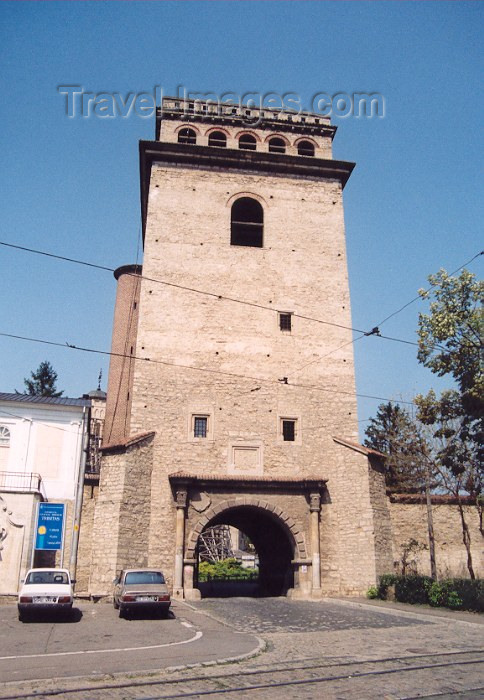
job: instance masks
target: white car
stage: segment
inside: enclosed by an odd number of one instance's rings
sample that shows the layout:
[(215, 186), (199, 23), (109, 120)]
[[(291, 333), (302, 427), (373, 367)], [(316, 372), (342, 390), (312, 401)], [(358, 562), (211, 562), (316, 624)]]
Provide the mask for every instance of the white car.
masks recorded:
[(70, 611), (73, 604), (73, 582), (67, 569), (37, 568), (28, 571), (18, 595), (18, 615), (20, 622), (35, 611)]

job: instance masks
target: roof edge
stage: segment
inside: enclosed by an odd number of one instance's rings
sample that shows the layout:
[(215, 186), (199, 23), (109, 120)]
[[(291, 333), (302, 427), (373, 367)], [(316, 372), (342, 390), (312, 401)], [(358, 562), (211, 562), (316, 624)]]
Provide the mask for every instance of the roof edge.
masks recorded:
[(388, 456), (376, 450), (367, 447), (358, 443), (355, 443), (346, 439), (335, 436), (332, 436), (333, 441), (341, 445), (358, 452), (366, 456), (372, 456), (377, 457), (381, 459), (387, 459)]
[(102, 445), (100, 449), (103, 454), (111, 452), (120, 452), (124, 451), (130, 447), (135, 446), (153, 437), (157, 433), (154, 431), (149, 431), (136, 434), (118, 442), (105, 445)]

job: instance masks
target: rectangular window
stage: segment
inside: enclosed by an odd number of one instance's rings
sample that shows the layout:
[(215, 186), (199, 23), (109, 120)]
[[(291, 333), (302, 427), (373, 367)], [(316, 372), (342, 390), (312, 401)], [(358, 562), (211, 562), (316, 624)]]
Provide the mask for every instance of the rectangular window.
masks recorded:
[(296, 437), (296, 420), (288, 420), (282, 419), (282, 435), (284, 441), (289, 441), (294, 442)]
[(194, 423), (193, 430), (194, 430), (193, 434), (195, 438), (206, 438), (208, 430), (208, 418), (205, 416), (194, 416)]
[(292, 314), (290, 313), (279, 313), (279, 326), (281, 331), (291, 332), (291, 327), (292, 327), (291, 323), (292, 319)]

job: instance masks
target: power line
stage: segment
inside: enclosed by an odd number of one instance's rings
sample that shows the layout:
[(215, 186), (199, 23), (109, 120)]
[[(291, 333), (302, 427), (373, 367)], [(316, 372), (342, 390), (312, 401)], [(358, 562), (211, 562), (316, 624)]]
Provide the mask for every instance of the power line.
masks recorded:
[[(391, 318), (398, 314), (416, 301), (422, 298), (420, 294), (386, 317), (375, 326), (370, 333), (363, 333), (357, 337), (341, 345), (322, 356), (305, 364), (292, 374), (298, 373), (310, 365), (320, 361), (349, 345), (355, 343), (365, 337), (372, 335), (384, 339), (411, 345), (419, 347), (419, 343), (414, 341), (410, 341), (402, 339), (393, 338), (389, 336), (383, 336), (379, 330), (380, 326)], [(477, 258), (484, 254), (484, 251), (480, 251), (467, 261), (448, 274), (451, 276), (458, 272)], [(442, 345), (434, 344), (433, 348), (445, 351), (446, 350)], [(425, 292), (429, 292), (436, 284), (432, 284)]]
[(413, 405), (413, 402), (405, 401), (396, 401), (383, 397), (327, 388), (316, 385), (309, 385), (289, 382), (287, 376), (280, 379), (271, 379), (239, 374), (210, 368), (205, 368), (182, 364), (178, 364), (164, 360), (153, 359), (148, 357), (143, 357), (99, 350), (75, 345), (68, 342), (64, 343), (0, 332), (0, 336), (59, 347), (71, 349), (83, 352), (119, 357), (126, 357), (130, 359), (171, 367), (178, 369), (183, 369), (230, 377), (238, 379), (260, 383), (267, 383), (281, 385), (286, 385), (295, 388), (303, 388), (335, 394), (339, 394), (395, 403), (402, 403)]
[[(182, 290), (218, 299), (269, 311), (273, 313), (277, 313), (277, 309), (252, 302), (222, 295), (214, 292), (210, 292), (168, 281), (132, 273), (127, 273), (147, 281)], [(48, 257), (114, 273), (116, 268), (112, 268), (80, 260), (54, 254), (1, 241), (0, 245)], [(365, 333), (365, 331), (347, 326), (300, 314), (294, 313), (293, 316), (301, 319), (356, 332)]]
[[(126, 273), (144, 280), (163, 285), (218, 299), (265, 310), (274, 313), (278, 313), (277, 309), (263, 305), (257, 303), (226, 296), (213, 292), (209, 292), (179, 284), (132, 273)], [(296, 318), (355, 332), (361, 334), (361, 337), (375, 336), (383, 339), (419, 347), (418, 343), (413, 341), (382, 335), (379, 331), (379, 327), (375, 326), (369, 331), (364, 330), (296, 313), (291, 314)], [(114, 268), (54, 254), (39, 250), (0, 241), (0, 245), (36, 254), (93, 268), (111, 272), (116, 272)], [(350, 344), (361, 338), (357, 338), (345, 344)], [(445, 349), (441, 346), (435, 345), (437, 349)], [(329, 353), (335, 352), (340, 349), (339, 347)], [(472, 260), (476, 257), (482, 253), (478, 253)], [(421, 297), (415, 297), (414, 301)], [(383, 320), (388, 320), (390, 316)]]
[[(420, 294), (419, 294), (400, 308), (394, 312), (390, 314), (377, 324), (380, 326), (391, 318), (398, 314), (416, 301), (422, 298)], [(480, 256), (484, 254), (484, 251), (481, 251), (475, 255), (470, 259), (448, 274), (451, 276), (458, 272), (467, 265), (468, 265)], [(432, 284), (429, 288), (425, 290), (425, 293), (429, 292), (436, 284)]]

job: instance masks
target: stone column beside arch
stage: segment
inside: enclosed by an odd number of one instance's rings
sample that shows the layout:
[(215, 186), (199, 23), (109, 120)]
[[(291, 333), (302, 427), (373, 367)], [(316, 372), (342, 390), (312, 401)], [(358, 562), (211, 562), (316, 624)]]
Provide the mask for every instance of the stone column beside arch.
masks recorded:
[(312, 571), (312, 595), (321, 595), (321, 573), (320, 540), (320, 523), (321, 501), (321, 494), (318, 492), (312, 492), (310, 495), (310, 513), (311, 535), (311, 549)]
[[(178, 488), (175, 495), (176, 505), (176, 521), (175, 544), (175, 553), (174, 582), (173, 593), (174, 597), (180, 598), (184, 598), (184, 551), (185, 539), (184, 535), (185, 529), (185, 521), (187, 501), (187, 488)], [(192, 571), (192, 588), (193, 586), (193, 569)]]

